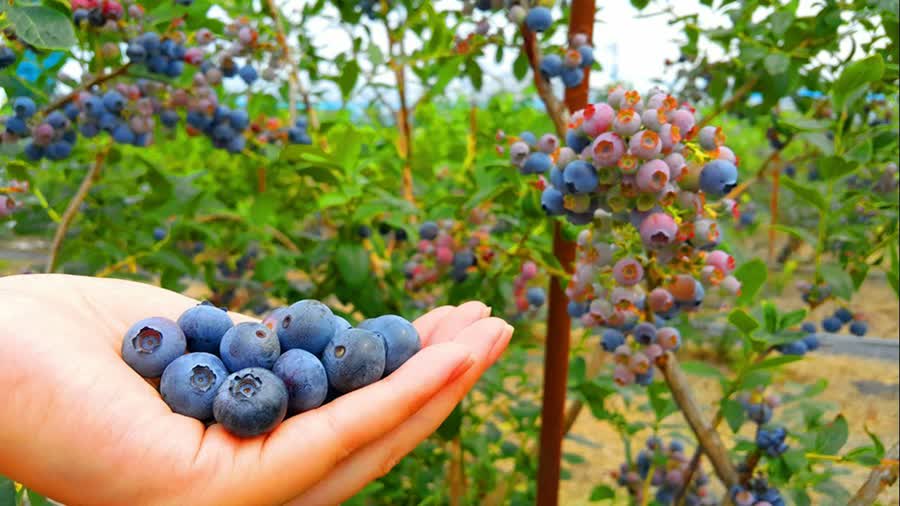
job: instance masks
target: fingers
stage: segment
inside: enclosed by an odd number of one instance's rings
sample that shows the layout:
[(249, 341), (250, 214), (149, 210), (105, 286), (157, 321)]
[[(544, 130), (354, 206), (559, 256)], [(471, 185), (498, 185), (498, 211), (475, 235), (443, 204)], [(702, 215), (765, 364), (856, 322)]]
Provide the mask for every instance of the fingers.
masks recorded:
[(427, 346), (449, 341), (459, 335), (460, 331), (473, 323), (489, 316), (491, 309), (482, 303), (477, 301), (471, 301), (463, 304), (456, 308), (451, 313), (447, 313), (443, 319), (438, 323), (427, 341), (423, 338), (422, 346)]
[(487, 368), (493, 364), (509, 343), (514, 329), (495, 317), (477, 322), (461, 332), (455, 341), (473, 350), (477, 357), (476, 364), (457, 380), (447, 385), (418, 412), (384, 437), (362, 448), (343, 461), (334, 471), (290, 504), (294, 505), (317, 504), (337, 504), (349, 498), (371, 481), (387, 473), (397, 462), (437, 429), (458, 403), (474, 385)]
[(343, 396), (329, 404), (313, 411), (288, 419), (265, 440), (252, 475), (263, 477), (267, 483), (255, 488), (290, 492), (280, 500), (287, 500), (325, 476), (338, 463), (360, 447), (384, 435), (415, 413), (446, 384), (465, 372), (476, 362), (471, 350), (457, 343), (445, 343), (424, 349), (388, 377), (367, 387)]
[(431, 336), (439, 324), (445, 317), (456, 309), (456, 306), (441, 306), (430, 311), (412, 322), (417, 330), (424, 347), (426, 342), (430, 341)]

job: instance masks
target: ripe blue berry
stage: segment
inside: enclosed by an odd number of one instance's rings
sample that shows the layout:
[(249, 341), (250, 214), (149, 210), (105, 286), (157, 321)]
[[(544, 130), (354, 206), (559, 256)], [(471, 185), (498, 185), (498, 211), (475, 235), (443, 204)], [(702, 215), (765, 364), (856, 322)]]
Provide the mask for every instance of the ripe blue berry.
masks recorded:
[(72, 144), (64, 140), (59, 140), (49, 145), (46, 149), (45, 155), (48, 159), (56, 161), (64, 159), (70, 155), (72, 150)]
[(655, 343), (657, 331), (656, 327), (652, 323), (644, 322), (644, 323), (637, 324), (633, 330), (634, 339), (639, 343), (645, 346)]
[(213, 415), (213, 402), (220, 386), (225, 382), (228, 372), (223, 363), (217, 356), (207, 353), (189, 353), (179, 357), (170, 363), (163, 372), (160, 384), (160, 392), (163, 400), (174, 412), (203, 421), (211, 419)]
[(419, 335), (415, 327), (408, 320), (396, 315), (385, 315), (365, 320), (359, 324), (358, 328), (372, 331), (383, 339), (386, 353), (384, 371), (385, 377), (397, 369), (411, 357), (421, 349), (421, 343)]
[(126, 51), (126, 55), (132, 63), (144, 63), (147, 56), (147, 52), (144, 46), (134, 41), (128, 44)]
[(384, 341), (381, 337), (369, 330), (354, 328), (342, 332), (337, 335), (329, 342), (322, 355), (322, 359), (331, 387), (342, 393), (347, 393), (370, 384), (381, 378), (384, 372), (386, 356)]
[(554, 216), (565, 214), (564, 201), (564, 195), (554, 186), (548, 186), (543, 191), (541, 197), (541, 205), (543, 210), (549, 215)]
[(13, 103), (13, 107), (16, 117), (23, 119), (27, 119), (34, 115), (36, 111), (36, 105), (32, 98), (24, 96), (14, 98)]
[(117, 91), (111, 90), (104, 94), (102, 100), (103, 106), (109, 111), (115, 114), (119, 114), (123, 110), (125, 103), (125, 98)]
[(257, 80), (258, 76), (257, 72), (254, 67), (249, 64), (243, 66), (238, 70), (238, 74), (241, 79), (248, 85), (250, 85)]
[(239, 437), (252, 437), (271, 432), (286, 416), (289, 395), (284, 382), (269, 370), (258, 368), (246, 368), (231, 374), (219, 388), (213, 403), (213, 412), (215, 420), (223, 425), (226, 430)]
[(576, 153), (581, 153), (585, 148), (589, 146), (591, 142), (590, 138), (571, 129), (566, 132), (566, 145)]
[(334, 324), (336, 333), (352, 328), (352, 325), (344, 318), (338, 315), (333, 315)]
[(25, 120), (19, 117), (10, 117), (6, 119), (6, 131), (15, 135), (24, 136), (28, 134), (29, 130)]
[(625, 335), (618, 330), (612, 329), (608, 329), (604, 331), (601, 340), (601, 345), (605, 351), (612, 353), (621, 345), (625, 344)]
[(177, 125), (180, 119), (179, 115), (176, 111), (172, 110), (163, 110), (159, 115), (161, 123), (166, 127), (171, 128)]
[(5, 45), (0, 45), (0, 70), (10, 66), (15, 62), (16, 58), (16, 54), (12, 49)]
[(152, 378), (159, 377), (170, 363), (186, 352), (186, 340), (182, 331), (175, 322), (161, 317), (152, 317), (138, 321), (127, 330), (123, 338), (122, 355), (124, 361), (143, 377)]
[(288, 411), (291, 415), (314, 409), (322, 405), (328, 393), (328, 379), (324, 367), (318, 358), (305, 350), (297, 349), (292, 349), (281, 355), (273, 366), (273, 373), (283, 381), (288, 391)]
[(822, 322), (822, 328), (827, 332), (834, 333), (839, 331), (844, 324), (837, 317), (831, 316), (832, 317), (825, 318)]
[(868, 330), (868, 326), (866, 322), (859, 320), (855, 320), (850, 324), (849, 329), (850, 333), (856, 336), (861, 337), (865, 336)]
[(784, 344), (780, 348), (781, 353), (788, 355), (792, 355), (801, 356), (805, 354), (808, 350), (805, 340), (801, 339), (799, 340)]
[(552, 24), (552, 17), (551, 12), (547, 7), (538, 6), (530, 9), (525, 18), (525, 24), (529, 30), (537, 32), (542, 32), (548, 29)]
[(573, 68), (567, 68), (563, 69), (560, 75), (562, 80), (564, 84), (567, 88), (572, 88), (576, 87), (580, 85), (584, 77), (584, 73), (582, 69), (578, 67)]
[(834, 312), (833, 316), (840, 320), (844, 324), (849, 323), (853, 318), (853, 314), (848, 308), (844, 307), (840, 307)]
[(598, 185), (598, 178), (596, 169), (591, 165), (581, 160), (576, 160), (569, 163), (565, 168), (563, 172), (563, 178), (566, 190), (570, 193), (588, 193), (594, 191)]
[(820, 343), (818, 337), (814, 334), (810, 334), (803, 338), (802, 340), (808, 351), (815, 351), (820, 347)]
[(135, 139), (135, 134), (129, 127), (126, 123), (122, 122), (115, 127), (112, 132), (112, 136), (115, 142), (122, 144), (132, 144)]
[(540, 152), (535, 152), (530, 154), (523, 165), (522, 170), (523, 174), (545, 174), (553, 165), (552, 159), (546, 153)]
[(36, 161), (40, 160), (45, 154), (45, 150), (43, 147), (39, 146), (32, 142), (27, 144), (24, 149), (24, 153), (29, 160)]
[(332, 311), (322, 303), (314, 300), (301, 300), (288, 307), (283, 313), (280, 321), (276, 328), (282, 351), (298, 348), (303, 349), (317, 355), (321, 354), (335, 334), (335, 325)]
[(581, 63), (581, 67), (586, 68), (592, 66), (594, 62), (594, 57), (592, 47), (588, 45), (583, 45), (577, 48), (577, 49), (580, 54), (582, 59)]
[(438, 236), (439, 230), (438, 226), (435, 222), (429, 221), (424, 223), (420, 226), (419, 233), (420, 238), (426, 240), (434, 240)]
[(808, 333), (815, 333), (817, 330), (816, 325), (812, 322), (804, 322), (801, 327), (801, 331)]
[(716, 197), (721, 197), (729, 193), (736, 186), (738, 175), (737, 167), (732, 163), (726, 160), (717, 159), (710, 162), (701, 170), (699, 183), (702, 190), (707, 194)]
[(561, 57), (555, 54), (548, 54), (542, 58), (539, 69), (543, 77), (546, 79), (559, 76), (563, 70), (563, 62)]
[(232, 328), (233, 324), (227, 312), (207, 302), (204, 302), (187, 310), (179, 317), (177, 322), (185, 335), (188, 349), (193, 352), (219, 353), (222, 338), (228, 330)]
[(539, 287), (530, 287), (526, 292), (526, 299), (532, 307), (540, 307), (544, 305), (546, 298), (545, 293), (543, 289)]
[(276, 333), (268, 327), (259, 323), (251, 322), (244, 322), (231, 327), (222, 338), (219, 349), (221, 359), (230, 372), (252, 367), (271, 369), (281, 353), (281, 347)]
[(532, 132), (527, 131), (520, 133), (519, 137), (521, 141), (526, 143), (529, 146), (535, 146), (537, 143), (537, 138)]

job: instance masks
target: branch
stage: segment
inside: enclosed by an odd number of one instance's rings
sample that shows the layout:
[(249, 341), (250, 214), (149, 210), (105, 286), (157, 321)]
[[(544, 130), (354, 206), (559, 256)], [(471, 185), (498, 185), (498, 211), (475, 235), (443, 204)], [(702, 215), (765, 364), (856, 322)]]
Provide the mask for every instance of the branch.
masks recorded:
[(521, 28), (521, 32), (523, 36), (523, 47), (533, 74), (534, 83), (537, 89), (539, 95), (547, 110), (548, 114), (553, 122), (558, 137), (564, 141), (567, 125), (566, 115), (562, 104), (554, 94), (549, 83), (542, 75), (539, 68), (541, 59), (540, 49), (538, 48), (535, 33), (523, 26)]
[(891, 486), (896, 483), (900, 474), (900, 443), (895, 443), (887, 452), (881, 464), (873, 469), (865, 482), (849, 502), (847, 506), (867, 506), (873, 504), (876, 499), (884, 489)]
[(109, 144), (96, 153), (95, 162), (88, 171), (81, 183), (77, 191), (70, 201), (62, 216), (53, 238), (46, 266), (46, 272), (51, 273), (54, 271), (60, 250), (68, 230), (82, 203), (88, 194), (90, 189), (98, 177), (110, 148)]
[(758, 81), (759, 77), (753, 77), (737, 90), (735, 92), (729, 99), (721, 104), (709, 115), (702, 120), (698, 126), (698, 130), (706, 126), (719, 115), (724, 112), (730, 111), (736, 104), (740, 100), (750, 92)]
[(670, 388), (674, 399), (690, 426), (703, 450), (708, 456), (718, 477), (724, 484), (727, 489), (739, 482), (739, 477), (717, 432), (713, 426), (705, 422), (691, 391), (686, 377), (680, 367), (674, 354), (668, 352), (657, 360), (657, 364)]
[(58, 108), (62, 107), (74, 99), (82, 92), (90, 89), (94, 86), (101, 84), (104, 82), (127, 73), (130, 63), (128, 63), (120, 67), (109, 73), (98, 76), (75, 89), (73, 91), (49, 104), (44, 110), (45, 114)]

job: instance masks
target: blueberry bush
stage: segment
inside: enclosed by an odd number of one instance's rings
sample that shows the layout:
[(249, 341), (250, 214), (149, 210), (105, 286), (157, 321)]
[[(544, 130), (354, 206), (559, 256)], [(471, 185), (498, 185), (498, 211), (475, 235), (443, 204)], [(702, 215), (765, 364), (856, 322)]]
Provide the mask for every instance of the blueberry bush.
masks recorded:
[[(24, 262), (0, 264), (4, 273), (55, 272), (141, 280), (210, 300), (196, 312), (229, 309), (283, 322), (289, 300), (319, 299), (353, 322), (392, 313), (412, 319), (435, 306), (479, 298), (517, 326), (513, 345), (434, 435), (350, 504), (557, 504), (560, 483), (581, 466), (591, 466), (591, 494), (566, 501), (649, 505), (871, 504), (890, 480), (873, 487), (847, 480), (848, 469), (897, 477), (895, 434), (850, 434), (854, 416), (818, 399), (835, 377), (804, 385), (784, 384), (779, 371), (814, 354), (832, 334), (868, 335), (869, 320), (849, 304), (870, 283), (885, 283), (900, 294), (900, 204), (898, 200), (898, 2), (696, 2), (690, 14), (665, 2), (631, 0), (641, 16), (665, 16), (683, 35), (662, 73), (676, 77), (647, 90), (607, 80), (601, 48), (607, 41), (603, 3), (503, 0), (444, 2), (397, 0), (282, 2), (85, 0), (0, 1), (0, 158), (0, 242), (29, 241), (46, 245)], [(206, 327), (188, 334), (171, 371), (260, 368), (252, 378), (298, 374), (320, 364), (311, 353), (274, 353), (268, 362), (235, 363), (203, 338)], [(570, 431), (578, 418), (590, 416), (614, 430), (624, 450), (620, 460), (586, 463), (581, 453), (561, 450), (563, 437), (591, 447)], [(40, 503), (38, 493), (0, 477), (0, 504)], [(190, 416), (197, 403), (163, 375), (162, 396)], [(701, 403), (693, 385), (702, 378), (720, 386), (712, 402)], [(301, 400), (277, 392), (291, 413), (308, 409)], [(378, 378), (343, 377), (348, 389)], [(326, 46), (339, 38), (345, 48), (336, 55)], [(272, 333), (264, 324), (243, 332)]]

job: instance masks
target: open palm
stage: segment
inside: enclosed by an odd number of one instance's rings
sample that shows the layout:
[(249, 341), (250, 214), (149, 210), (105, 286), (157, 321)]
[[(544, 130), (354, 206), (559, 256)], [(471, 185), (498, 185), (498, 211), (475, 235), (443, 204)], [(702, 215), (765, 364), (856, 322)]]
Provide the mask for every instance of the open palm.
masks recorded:
[[(30, 275), (0, 278), (0, 391), (4, 392), (0, 418), (0, 473), (67, 504), (275, 504), (287, 503), (323, 505), (339, 503), (385, 472), (433, 431), (508, 345), (513, 329), (498, 318), (487, 317), (491, 310), (479, 302), (437, 308), (414, 322), (425, 348), (389, 377), (344, 396), (320, 408), (288, 419), (269, 435), (248, 439), (236, 438), (217, 425), (206, 427), (199, 421), (173, 413), (150, 384), (129, 368), (120, 358), (121, 338), (132, 322), (151, 315), (174, 318), (198, 301), (160, 288), (132, 282), (60, 275)], [(251, 321), (248, 317), (232, 314), (234, 321)]]

